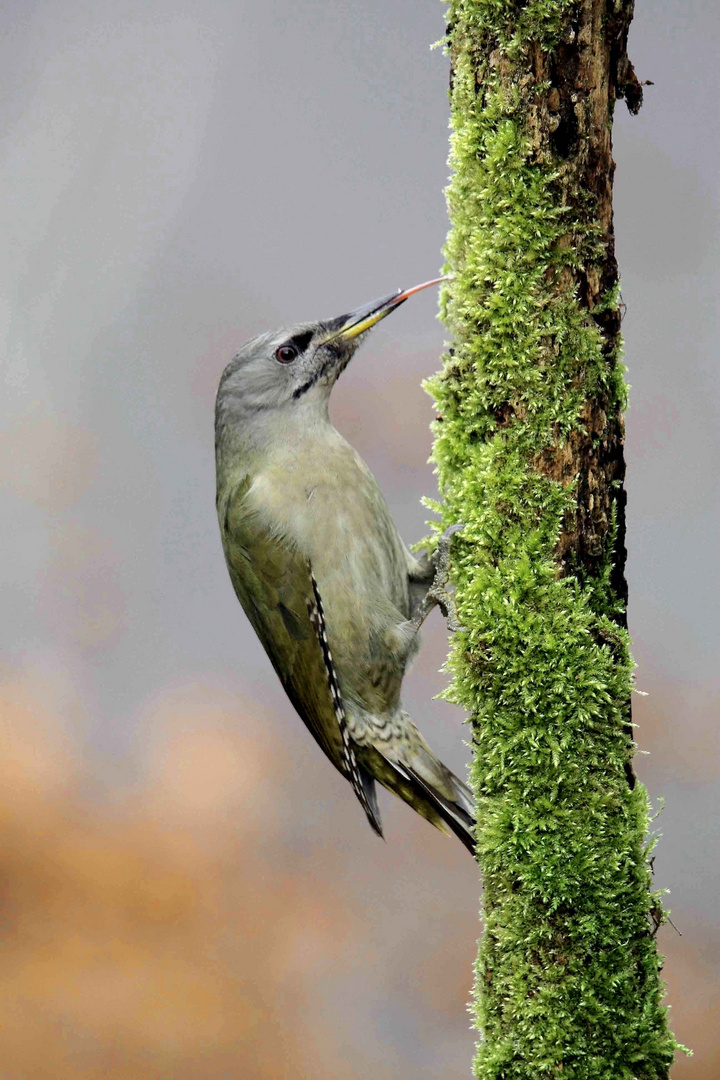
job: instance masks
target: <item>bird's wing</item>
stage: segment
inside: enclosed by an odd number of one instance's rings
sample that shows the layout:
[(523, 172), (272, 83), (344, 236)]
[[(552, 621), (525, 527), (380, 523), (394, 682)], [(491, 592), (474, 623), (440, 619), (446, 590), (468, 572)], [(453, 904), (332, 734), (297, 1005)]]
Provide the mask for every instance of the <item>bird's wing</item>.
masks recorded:
[(338, 768), (342, 768), (342, 736), (327, 677), (326, 662), (312, 621), (310, 604), (315, 603), (310, 569), (306, 560), (286, 539), (270, 534), (248, 506), (245, 496), (250, 484), (246, 479), (230, 495), (221, 524), (224, 550), (231, 578), (238, 597), (294, 706), (324, 751)]
[(245, 498), (250, 485), (247, 477), (230, 495), (222, 515), (221, 528), (226, 559), (236, 593), (298, 714), (334, 765), (349, 779), (373, 827), (380, 831), (377, 809), (367, 789), (367, 780), (357, 762), (347, 728), (345, 712), (327, 636), (321, 596), (309, 562), (287, 539), (270, 533)]

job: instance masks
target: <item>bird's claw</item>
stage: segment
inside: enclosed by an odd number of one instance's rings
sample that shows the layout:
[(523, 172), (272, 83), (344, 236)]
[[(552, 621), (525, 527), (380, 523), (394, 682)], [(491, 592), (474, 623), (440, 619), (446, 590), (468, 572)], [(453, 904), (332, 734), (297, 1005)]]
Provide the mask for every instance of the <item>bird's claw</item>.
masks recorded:
[(445, 619), (448, 630), (452, 633), (467, 632), (468, 627), (465, 627), (458, 622), (456, 606), (453, 595), (444, 586), (441, 591), (441, 595), (436, 595), (435, 600)]
[(417, 632), (432, 608), (437, 604), (445, 619), (450, 632), (467, 632), (467, 628), (459, 623), (453, 594), (447, 587), (450, 575), (450, 544), (453, 535), (463, 530), (465, 524), (457, 523), (448, 527), (439, 538), (431, 560), (435, 568), (435, 576), (425, 595), (420, 609), (413, 620), (414, 627)]
[(449, 565), (450, 547), (452, 536), (461, 531), (466, 527), (461, 523), (455, 523), (447, 528), (438, 539), (437, 545), (432, 557), (432, 561), (436, 569), (436, 575), (433, 587), (438, 583), (438, 577), (442, 576), (442, 584), (446, 584), (449, 579)]

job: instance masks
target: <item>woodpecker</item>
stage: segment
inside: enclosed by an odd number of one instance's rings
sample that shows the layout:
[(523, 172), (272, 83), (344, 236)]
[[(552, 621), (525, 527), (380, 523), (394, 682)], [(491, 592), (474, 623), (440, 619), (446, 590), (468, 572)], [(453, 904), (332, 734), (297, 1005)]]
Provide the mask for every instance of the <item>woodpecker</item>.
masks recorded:
[(452, 600), (446, 589), (448, 544), (456, 525), (444, 534), (433, 557), (416, 558), (403, 543), (379, 487), (367, 465), (329, 421), (329, 399), (333, 387), (370, 329), (415, 293), (443, 279), (385, 296), (338, 318), (299, 324), (255, 337), (242, 348), (223, 371), (217, 395), (215, 419), (218, 517), (225, 558), (234, 589), (294, 708), (330, 760), (351, 785), (375, 833), (383, 836), (376, 791), (376, 780), (444, 833), (452, 832), (474, 853), (474, 807), (470, 791), (434, 754), (401, 704), (401, 685), (406, 668), (419, 646), (419, 627), (432, 606), (438, 603), (455, 630)]

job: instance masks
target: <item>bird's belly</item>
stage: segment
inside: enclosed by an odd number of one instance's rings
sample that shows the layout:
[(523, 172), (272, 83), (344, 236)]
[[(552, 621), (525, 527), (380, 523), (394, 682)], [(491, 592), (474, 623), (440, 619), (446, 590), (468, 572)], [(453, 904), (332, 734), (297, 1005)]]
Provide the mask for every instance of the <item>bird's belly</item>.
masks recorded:
[[(249, 505), (259, 514), (269, 532), (287, 539), (309, 559), (327, 607), (330, 591), (339, 604), (366, 607), (393, 605), (403, 619), (408, 618), (409, 600), (406, 552), (384, 499), (369, 471), (356, 467), (344, 470), (332, 466), (320, 473), (315, 463), (306, 462), (278, 474), (264, 474), (255, 480), (250, 491)], [(304, 482), (298, 481), (304, 472)]]
[(317, 553), (313, 566), (323, 602), (328, 635), (343, 696), (350, 709), (354, 703), (379, 716), (393, 712), (397, 707), (406, 664), (416, 645), (416, 637), (408, 622), (407, 572), (393, 551), (377, 541), (376, 537), (358, 536), (349, 529), (338, 544), (329, 544)]
[(325, 603), (335, 609), (350, 610), (375, 622), (379, 619), (382, 624), (388, 616), (393, 621), (407, 619), (409, 611), (409, 589), (405, 551), (386, 507), (372, 504), (360, 492), (339, 502), (322, 498), (309, 502), (306, 511), (306, 541), (308, 554)]
[(415, 635), (408, 629), (409, 605), (407, 555), (383, 497), (369, 471), (359, 468), (347, 470), (342, 485), (332, 469), (320, 475), (308, 462), (304, 482), (299, 485), (297, 474), (262, 478), (253, 484), (250, 494), (253, 507), (276, 535), (286, 537), (309, 560), (320, 593), (329, 641), (343, 696), (372, 712), (384, 713), (396, 709), (405, 665), (415, 646)]

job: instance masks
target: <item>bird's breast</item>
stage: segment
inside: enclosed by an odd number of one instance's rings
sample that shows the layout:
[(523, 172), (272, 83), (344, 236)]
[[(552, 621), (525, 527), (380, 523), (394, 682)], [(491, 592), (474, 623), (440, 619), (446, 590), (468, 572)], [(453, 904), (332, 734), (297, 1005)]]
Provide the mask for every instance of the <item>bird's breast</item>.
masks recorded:
[(267, 531), (283, 538), (303, 553), (311, 562), (329, 619), (335, 622), (341, 609), (367, 618), (390, 604), (406, 617), (408, 608), (407, 557), (386, 503), (371, 472), (351, 447), (344, 442), (330, 447), (314, 447), (306, 452), (298, 452), (272, 464), (256, 476), (247, 494), (248, 506), (259, 515)]

